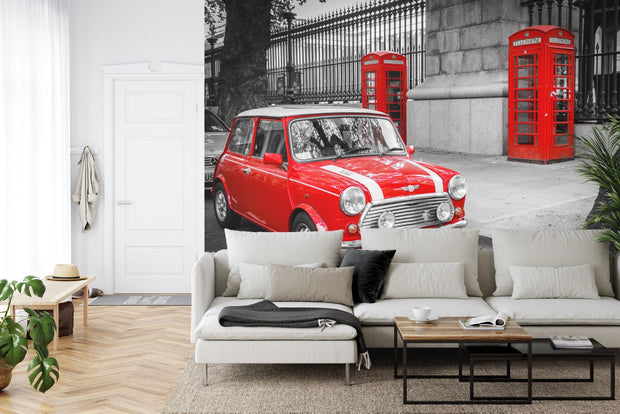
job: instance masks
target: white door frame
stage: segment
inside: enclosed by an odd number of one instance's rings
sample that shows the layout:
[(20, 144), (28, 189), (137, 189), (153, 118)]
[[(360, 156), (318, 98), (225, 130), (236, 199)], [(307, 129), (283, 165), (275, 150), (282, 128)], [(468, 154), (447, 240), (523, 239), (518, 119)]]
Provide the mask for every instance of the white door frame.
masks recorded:
[(204, 251), (204, 194), (204, 99), (200, 99), (204, 94), (204, 66), (172, 63), (144, 63), (111, 65), (102, 67), (104, 78), (104, 120), (103, 163), (105, 176), (101, 178), (103, 183), (104, 229), (104, 280), (103, 289), (108, 293), (115, 293), (114, 232), (115, 223), (114, 176), (115, 167), (114, 162), (114, 98), (115, 83), (119, 81), (135, 80), (140, 81), (173, 80), (194, 81), (196, 86), (197, 105), (195, 158), (197, 177), (193, 177), (195, 190), (198, 195), (195, 214), (196, 231), (195, 235), (197, 250), (195, 254), (196, 260)]

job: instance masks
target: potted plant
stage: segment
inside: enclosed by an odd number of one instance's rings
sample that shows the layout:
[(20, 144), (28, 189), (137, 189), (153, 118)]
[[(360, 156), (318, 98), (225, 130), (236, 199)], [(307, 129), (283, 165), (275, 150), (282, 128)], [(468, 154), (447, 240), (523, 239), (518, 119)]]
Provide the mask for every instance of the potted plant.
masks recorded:
[(588, 180), (599, 185), (599, 192), (594, 205), (585, 222), (584, 228), (595, 228), (602, 229), (602, 235), (598, 240), (602, 242), (609, 242), (611, 250), (620, 251), (620, 118), (609, 117), (608, 123), (599, 128), (594, 128), (590, 137), (576, 137), (583, 152), (583, 158), (577, 172)]
[(29, 380), (34, 389), (44, 393), (52, 387), (59, 378), (58, 363), (56, 359), (49, 356), (48, 344), (52, 342), (57, 328), (53, 317), (47, 312), (38, 313), (29, 308), (24, 308), (29, 318), (27, 330), (17, 321), (12, 318), (9, 313), (14, 294), (18, 292), (31, 296), (42, 297), (45, 292), (45, 286), (42, 281), (34, 276), (26, 276), (23, 281), (9, 281), (5, 279), (0, 279), (0, 302), (7, 306), (0, 315), (0, 391), (10, 383), (12, 369), (25, 358), (28, 350), (27, 331), (32, 339), (35, 355), (28, 366)]

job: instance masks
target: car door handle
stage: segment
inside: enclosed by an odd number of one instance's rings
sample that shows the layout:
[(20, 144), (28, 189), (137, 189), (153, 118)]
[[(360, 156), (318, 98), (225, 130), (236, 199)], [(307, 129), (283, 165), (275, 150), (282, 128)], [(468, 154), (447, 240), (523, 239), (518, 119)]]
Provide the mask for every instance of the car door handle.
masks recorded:
[(117, 204), (123, 206), (131, 205), (132, 203), (131, 201), (123, 200), (120, 201), (119, 200)]
[(242, 171), (246, 174), (249, 175), (251, 173), (251, 169), (248, 167), (244, 168), (242, 168), (241, 171)]

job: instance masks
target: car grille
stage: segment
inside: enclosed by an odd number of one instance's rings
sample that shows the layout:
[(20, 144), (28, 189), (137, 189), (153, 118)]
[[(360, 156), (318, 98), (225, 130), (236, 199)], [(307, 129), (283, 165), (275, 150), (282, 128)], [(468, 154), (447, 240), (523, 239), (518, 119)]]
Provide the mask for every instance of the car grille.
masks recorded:
[(204, 158), (204, 162), (205, 168), (209, 168), (213, 169), (216, 164), (218, 160), (218, 157), (211, 157), (207, 156)]
[(216, 157), (211, 157), (207, 156), (204, 160), (205, 172), (205, 188), (211, 188), (211, 187), (213, 180), (215, 165), (217, 162), (218, 158)]
[(391, 211), (395, 217), (395, 222), (394, 227), (426, 227), (439, 225), (443, 224), (436, 218), (436, 209), (443, 201), (452, 204), (447, 193), (435, 193), (430, 194), (392, 198), (369, 203), (365, 208), (360, 219), (359, 224), (359, 228), (378, 228), (378, 220), (381, 214), (387, 211)]

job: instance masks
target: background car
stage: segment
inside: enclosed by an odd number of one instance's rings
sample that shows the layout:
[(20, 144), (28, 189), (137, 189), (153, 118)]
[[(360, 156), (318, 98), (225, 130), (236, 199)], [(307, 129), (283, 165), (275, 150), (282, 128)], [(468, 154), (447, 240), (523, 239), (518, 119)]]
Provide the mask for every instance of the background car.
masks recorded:
[(413, 148), (404, 145), (391, 119), (382, 112), (354, 108), (327, 106), (292, 106), (260, 108), (243, 112), (235, 118), (226, 148), (216, 165), (213, 190), (214, 210), (220, 227), (236, 228), (241, 216), (269, 231), (285, 231), (344, 230), (343, 244), (352, 246), (359, 245), (360, 228), (420, 227), (450, 226), (461, 227), (466, 225), (464, 206), (467, 186), (464, 178), (454, 171), (412, 159)]
[(230, 130), (227, 124), (213, 112), (209, 109), (205, 109), (205, 118), (204, 146), (205, 182), (205, 189), (211, 189), (213, 180), (213, 173), (218, 159), (222, 153), (226, 144), (226, 140)]

